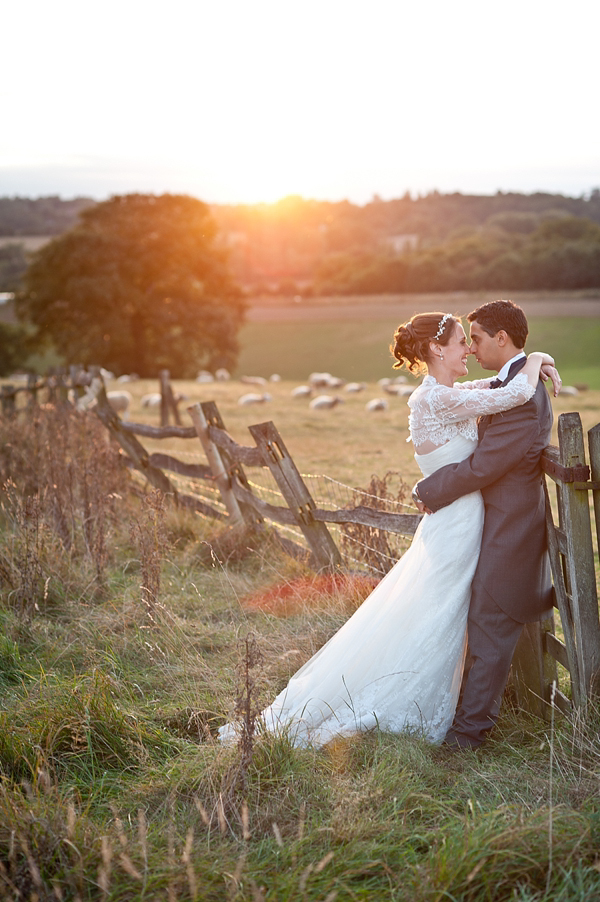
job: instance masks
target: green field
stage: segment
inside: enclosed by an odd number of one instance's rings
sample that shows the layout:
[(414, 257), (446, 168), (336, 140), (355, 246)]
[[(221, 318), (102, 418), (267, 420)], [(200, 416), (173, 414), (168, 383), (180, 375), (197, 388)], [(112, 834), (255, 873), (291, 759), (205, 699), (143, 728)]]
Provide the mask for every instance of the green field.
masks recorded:
[[(236, 374), (269, 376), (276, 372), (286, 379), (304, 381), (312, 371), (327, 371), (351, 381), (373, 381), (392, 374), (389, 346), (398, 322), (391, 317), (382, 319), (330, 322), (250, 322), (242, 328), (240, 339), (242, 349)], [(540, 349), (553, 354), (560, 369), (564, 384), (585, 383), (591, 388), (600, 389), (600, 318), (578, 317), (530, 317), (530, 335), (527, 345), (528, 350)], [(472, 357), (468, 367), (473, 378), (478, 378), (482, 373)]]

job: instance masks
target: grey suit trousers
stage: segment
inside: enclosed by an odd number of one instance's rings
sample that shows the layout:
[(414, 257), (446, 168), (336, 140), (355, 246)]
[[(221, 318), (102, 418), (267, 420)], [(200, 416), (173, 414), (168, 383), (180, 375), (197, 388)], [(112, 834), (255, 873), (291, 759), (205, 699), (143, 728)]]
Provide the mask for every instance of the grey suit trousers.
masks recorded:
[(474, 748), (480, 745), (497, 720), (504, 690), (508, 679), (513, 654), (524, 625), (514, 620), (497, 605), (482, 585), (474, 582), (468, 619), (469, 662), (464, 675), (460, 701), (453, 724), (446, 737), (447, 743)]

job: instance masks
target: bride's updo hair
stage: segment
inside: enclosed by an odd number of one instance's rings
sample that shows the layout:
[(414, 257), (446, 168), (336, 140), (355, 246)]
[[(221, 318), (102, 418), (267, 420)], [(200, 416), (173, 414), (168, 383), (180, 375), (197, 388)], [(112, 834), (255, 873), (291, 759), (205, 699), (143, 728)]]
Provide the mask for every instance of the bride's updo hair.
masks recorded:
[(394, 344), (389, 348), (397, 361), (393, 368), (399, 368), (404, 366), (415, 375), (426, 369), (427, 362), (430, 355), (429, 344), (432, 340), (442, 346), (447, 344), (454, 333), (455, 327), (459, 320), (452, 315), (439, 312), (432, 312), (421, 314), (416, 314), (407, 322), (399, 326), (394, 335)]

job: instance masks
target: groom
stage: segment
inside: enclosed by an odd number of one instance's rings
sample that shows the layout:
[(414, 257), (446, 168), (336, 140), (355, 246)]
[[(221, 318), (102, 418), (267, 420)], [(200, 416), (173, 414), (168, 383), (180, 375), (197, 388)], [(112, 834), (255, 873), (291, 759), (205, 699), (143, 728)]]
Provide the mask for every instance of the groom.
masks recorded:
[[(468, 623), (470, 666), (463, 679), (462, 698), (443, 745), (453, 748), (478, 748), (496, 722), (514, 651), (524, 624), (549, 616), (553, 603), (551, 579), (546, 547), (545, 508), (540, 457), (550, 440), (553, 417), (548, 393), (540, 380), (533, 398), (522, 406), (479, 419), (479, 445), (468, 459), (445, 467), (417, 483), (413, 495), (419, 508), (436, 511), (464, 495), (479, 489), (484, 499), (485, 517), (480, 555), (472, 586)], [(529, 330), (524, 311), (510, 301), (499, 300), (484, 304), (469, 314), (471, 351), (484, 369), (498, 371), (498, 378), (491, 383), (492, 388), (509, 383), (527, 361), (523, 350)]]

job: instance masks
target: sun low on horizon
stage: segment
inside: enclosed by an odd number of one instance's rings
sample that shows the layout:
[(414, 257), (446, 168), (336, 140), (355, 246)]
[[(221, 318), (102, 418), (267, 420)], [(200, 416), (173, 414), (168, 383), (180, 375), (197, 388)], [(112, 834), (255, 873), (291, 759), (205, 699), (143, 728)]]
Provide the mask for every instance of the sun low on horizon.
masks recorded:
[(262, 0), (252, 5), (236, 0), (215, 6), (176, 0), (167, 9), (154, 3), (107, 1), (101, 9), (86, 8), (71, 0), (59, 0), (50, 7), (38, 0), (26, 0), (6, 12), (8, 41), (5, 50), (5, 79), (0, 91), (5, 127), (0, 135), (0, 195), (87, 194), (99, 198), (135, 191), (188, 193), (214, 203), (271, 203), (285, 196), (366, 202), (375, 194), (388, 198), (431, 190), (491, 193), (501, 189), (581, 194), (600, 184), (600, 126), (595, 115), (595, 36), (600, 25), (600, 7), (590, 0), (577, 0), (566, 10), (556, 2), (508, 0), (501, 12), (470, 0), (415, 7), (395, 0), (376, 0), (367, 7), (357, 1), (285, 4)]

